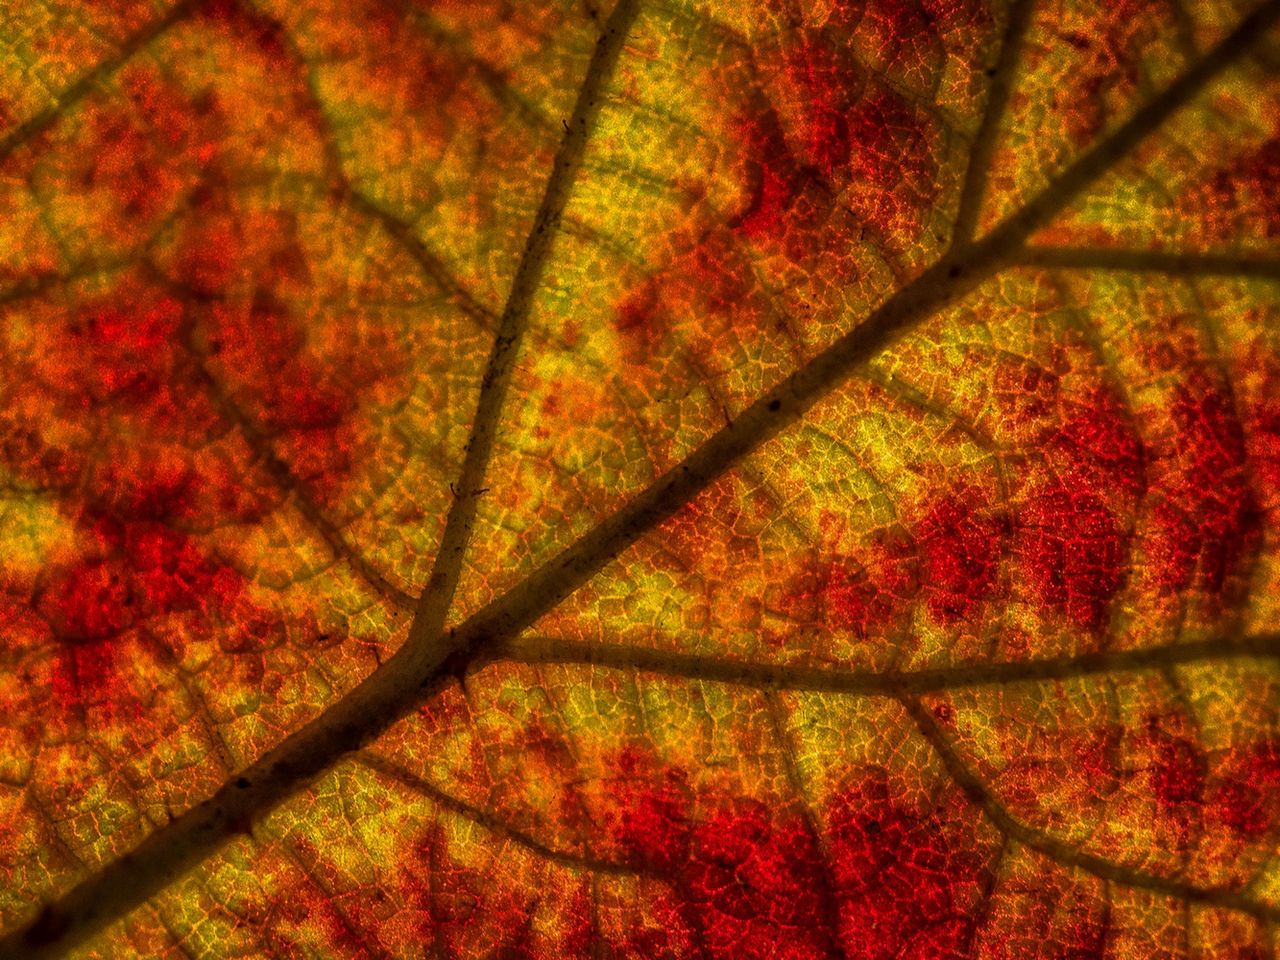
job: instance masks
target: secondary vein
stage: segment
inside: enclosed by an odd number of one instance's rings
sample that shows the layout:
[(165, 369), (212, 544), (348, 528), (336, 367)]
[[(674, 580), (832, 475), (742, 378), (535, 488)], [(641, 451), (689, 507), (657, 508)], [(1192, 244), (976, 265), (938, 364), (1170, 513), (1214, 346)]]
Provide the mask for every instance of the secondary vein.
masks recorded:
[(557, 229), (582, 162), (589, 136), (598, 115), (603, 89), (614, 72), (626, 37), (639, 11), (639, 0), (618, 0), (597, 43), (566, 128), (502, 312), (480, 390), (461, 469), (433, 567), (419, 601), (405, 646), (412, 653), (431, 658), (456, 592), (495, 443), (502, 408)]
[(1089, 676), (1229, 659), (1264, 659), (1280, 657), (1280, 634), (1269, 633), (1239, 638), (1218, 638), (1138, 649), (1091, 652), (1079, 655), (997, 663), (978, 663), (913, 670), (858, 670), (753, 662), (614, 644), (588, 643), (538, 638), (495, 644), (478, 665), (489, 660), (521, 663), (595, 666), (615, 670), (631, 670), (663, 676), (765, 689), (893, 696), (909, 693), (927, 693), (1009, 683), (1075, 679)]

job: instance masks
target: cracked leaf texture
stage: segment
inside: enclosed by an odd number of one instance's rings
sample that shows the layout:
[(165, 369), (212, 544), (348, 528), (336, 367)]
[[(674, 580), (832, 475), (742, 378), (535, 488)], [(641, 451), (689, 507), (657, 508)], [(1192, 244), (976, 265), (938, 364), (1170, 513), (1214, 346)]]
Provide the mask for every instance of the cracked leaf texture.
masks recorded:
[(14, 0), (0, 4), (0, 938), (0, 957), (694, 958), (748, 960), (1259, 960), (1276, 956), (1280, 908), (1280, 2), (1245, 0), (309, 0)]

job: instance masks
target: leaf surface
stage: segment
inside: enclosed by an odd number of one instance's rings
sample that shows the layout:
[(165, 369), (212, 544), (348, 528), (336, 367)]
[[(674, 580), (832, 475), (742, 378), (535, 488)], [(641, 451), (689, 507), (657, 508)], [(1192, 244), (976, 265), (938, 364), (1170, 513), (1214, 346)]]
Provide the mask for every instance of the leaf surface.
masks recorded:
[(5, 14), (0, 149), (0, 536), (3, 955), (897, 958), (1265, 957), (1273, 952), (1280, 769), (1276, 690), (1280, 409), (1276, 4), (992, 4), (970, 0), (730, 4), (284, 3), (38, 4)]

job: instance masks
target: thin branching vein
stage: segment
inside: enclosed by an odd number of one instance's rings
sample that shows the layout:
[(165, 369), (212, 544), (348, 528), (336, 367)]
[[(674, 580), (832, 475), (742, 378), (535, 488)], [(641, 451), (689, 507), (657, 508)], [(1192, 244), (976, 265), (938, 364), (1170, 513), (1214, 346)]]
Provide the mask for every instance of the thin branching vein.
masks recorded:
[(502, 408), (553, 242), (599, 110), (603, 91), (616, 66), (625, 39), (638, 13), (639, 0), (619, 0), (595, 49), (564, 134), (497, 326), (493, 347), (483, 376), (459, 479), (451, 488), (453, 496), (433, 567), (419, 601), (405, 646), (410, 649), (437, 644), (457, 587), (496, 440)]
[(1042, 855), (1060, 865), (1081, 870), (1113, 884), (1165, 896), (1190, 904), (1218, 907), (1239, 911), (1267, 922), (1280, 921), (1280, 909), (1253, 898), (1242, 892), (1222, 887), (1209, 887), (1127, 866), (1088, 852), (1016, 819), (958, 754), (929, 710), (913, 697), (901, 697), (900, 701), (924, 739), (928, 741), (950, 777), (982, 811), (988, 820), (1009, 839)]
[(990, 78), (986, 106), (969, 154), (965, 177), (960, 193), (952, 240), (953, 245), (967, 243), (973, 239), (978, 223), (1001, 122), (1014, 88), (1014, 81), (1024, 43), (1031, 23), (1033, 3), (1029, 0), (1016, 0), (1010, 6), (1005, 34), (995, 63), (989, 70)]

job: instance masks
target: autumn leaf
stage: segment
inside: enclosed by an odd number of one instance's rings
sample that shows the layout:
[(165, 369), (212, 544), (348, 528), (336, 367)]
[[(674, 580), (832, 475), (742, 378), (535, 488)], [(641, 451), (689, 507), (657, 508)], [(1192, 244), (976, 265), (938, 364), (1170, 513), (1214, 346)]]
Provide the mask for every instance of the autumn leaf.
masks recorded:
[(883, 0), (717, 3), (325, 0), (40, 0), (0, 13), (0, 904), (2, 957), (450, 957), (1029, 960), (1271, 957), (1280, 920), (1280, 314), (1280, 1)]

